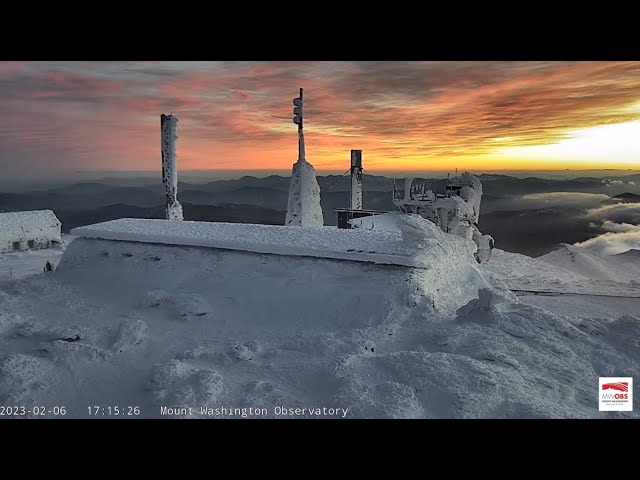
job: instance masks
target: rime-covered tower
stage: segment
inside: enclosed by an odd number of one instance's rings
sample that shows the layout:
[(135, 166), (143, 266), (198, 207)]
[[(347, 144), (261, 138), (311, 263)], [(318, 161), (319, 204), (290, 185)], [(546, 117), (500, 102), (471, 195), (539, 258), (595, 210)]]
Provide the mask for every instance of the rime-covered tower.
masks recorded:
[(300, 87), (300, 97), (293, 99), (294, 109), (294, 115), (293, 122), (298, 125), (299, 150), (298, 161), (293, 165), (291, 182), (289, 192), (287, 212), (285, 222), (285, 226), (318, 227), (323, 226), (323, 216), (320, 201), (320, 189), (317, 181), (314, 167), (306, 160), (303, 127), (303, 89)]
[(176, 142), (178, 137), (177, 132), (177, 126), (178, 120), (176, 116), (161, 114), (161, 141), (162, 163), (162, 180), (165, 186), (166, 196), (166, 205), (165, 210), (167, 220), (183, 221), (183, 212), (181, 204), (177, 201), (177, 175)]
[(350, 208), (353, 210), (362, 210), (362, 174), (363, 170), (362, 165), (362, 150), (351, 150), (351, 197)]

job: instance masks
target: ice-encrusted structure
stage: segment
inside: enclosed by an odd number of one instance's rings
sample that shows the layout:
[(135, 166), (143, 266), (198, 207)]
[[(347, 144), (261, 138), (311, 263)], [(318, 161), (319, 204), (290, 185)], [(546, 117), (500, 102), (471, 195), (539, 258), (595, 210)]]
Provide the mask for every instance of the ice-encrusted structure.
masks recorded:
[[(300, 304), (322, 302), (335, 298), (340, 278), (357, 278), (358, 287), (352, 287), (354, 318), (369, 318), (360, 311), (365, 298), (381, 297), (375, 302), (384, 302), (380, 292), (388, 288), (386, 281), (396, 277), (400, 293), (419, 296), (426, 305), (445, 311), (452, 311), (474, 298), (487, 284), (473, 257), (475, 246), (472, 242), (440, 231), (437, 226), (417, 215), (396, 215), (396, 231), (343, 229), (333, 227), (291, 229), (281, 226), (189, 221), (175, 222), (158, 219), (122, 219), (73, 229), (73, 234), (79, 236), (68, 247), (56, 271), (57, 275), (63, 275), (66, 270), (86, 264), (88, 272), (99, 264), (115, 263), (113, 273), (128, 278), (127, 282), (141, 282), (153, 291), (152, 302), (171, 303), (171, 309), (183, 303), (182, 297), (169, 300), (154, 291), (159, 289), (172, 295), (207, 293), (197, 307), (205, 313), (221, 308), (220, 302), (237, 294), (218, 286), (210, 290), (190, 283), (181, 272), (177, 280), (185, 289), (174, 289), (154, 272), (168, 261), (167, 268), (184, 269), (187, 256), (195, 263), (189, 270), (194, 282), (206, 277), (216, 284), (244, 284), (242, 309), (248, 308), (247, 299), (254, 294), (263, 299), (253, 306), (271, 321), (277, 321), (278, 314), (267, 315), (265, 305), (288, 298), (296, 298)], [(278, 290), (283, 283), (290, 285), (288, 289)], [(229, 311), (229, 318), (236, 318), (236, 313)], [(220, 268), (222, 259), (229, 269)], [(135, 274), (134, 263), (141, 271)], [(351, 321), (349, 316), (343, 316), (345, 322)]]
[(363, 171), (362, 164), (362, 150), (351, 150), (351, 199), (350, 208), (354, 210), (362, 210), (363, 201), (362, 200), (362, 175)]
[(494, 240), (491, 236), (482, 234), (478, 227), (481, 200), (483, 192), (480, 180), (472, 174), (467, 172), (448, 180), (445, 193), (438, 193), (426, 183), (413, 185), (413, 178), (406, 178), (404, 192), (396, 189), (394, 183), (393, 202), (402, 212), (418, 214), (439, 226), (442, 231), (468, 239), (472, 240), (477, 244), (476, 259), (479, 263), (484, 263), (490, 259), (491, 252), (494, 247)]
[(468, 172), (464, 172), (460, 177), (460, 183), (462, 186), (459, 195), (468, 205), (469, 213), (477, 224), (479, 220), (481, 199), (482, 199), (483, 191), (482, 184), (478, 178)]
[(61, 231), (61, 223), (52, 210), (36, 210), (34, 211), (27, 211), (0, 213), (0, 253), (16, 251), (44, 249), (62, 244)]
[[(120, 219), (73, 229), (72, 233), (84, 238), (212, 248), (278, 255), (328, 258), (380, 264), (399, 265), (430, 269), (441, 263), (473, 262), (474, 245), (471, 241), (443, 233), (437, 226), (417, 215), (389, 214), (390, 220), (396, 227), (392, 229), (355, 229), (351, 230), (328, 227), (309, 229), (290, 229), (280, 226), (214, 222), (196, 222), (192, 221), (174, 222), (158, 219)], [(384, 216), (366, 217), (378, 219)]]
[(165, 185), (166, 193), (166, 218), (169, 220), (183, 220), (183, 212), (182, 207), (177, 198), (177, 159), (176, 152), (177, 130), (178, 118), (172, 115), (161, 114), (161, 140), (162, 162), (162, 178)]
[(290, 226), (313, 227), (321, 227), (324, 223), (322, 210), (320, 204), (320, 188), (317, 181), (314, 167), (303, 158), (293, 165), (291, 184), (289, 192), (287, 212), (285, 221), (285, 225)]
[(316, 177), (315, 168), (306, 159), (303, 126), (303, 89), (300, 89), (300, 96), (293, 101), (295, 106), (294, 111), (295, 116), (293, 121), (298, 125), (298, 131), (299, 147), (298, 160), (293, 166), (285, 222), (285, 226), (321, 227), (324, 223), (320, 200), (320, 189)]

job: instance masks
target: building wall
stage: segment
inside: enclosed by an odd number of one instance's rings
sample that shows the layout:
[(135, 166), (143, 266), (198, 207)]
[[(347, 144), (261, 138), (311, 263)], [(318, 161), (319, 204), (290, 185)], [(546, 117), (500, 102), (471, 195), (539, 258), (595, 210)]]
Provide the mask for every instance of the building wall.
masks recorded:
[[(43, 249), (52, 248), (57, 243), (62, 243), (59, 241), (51, 240), (34, 237), (28, 237), (24, 239), (18, 239), (6, 241), (0, 248), (0, 253), (5, 253), (17, 251), (22, 251)], [(18, 244), (18, 249), (14, 248), (16, 244)]]
[(61, 232), (61, 223), (53, 213), (37, 212), (36, 216), (29, 212), (13, 212), (10, 214), (0, 214), (0, 253), (2, 253), (50, 248), (56, 243), (62, 243)]

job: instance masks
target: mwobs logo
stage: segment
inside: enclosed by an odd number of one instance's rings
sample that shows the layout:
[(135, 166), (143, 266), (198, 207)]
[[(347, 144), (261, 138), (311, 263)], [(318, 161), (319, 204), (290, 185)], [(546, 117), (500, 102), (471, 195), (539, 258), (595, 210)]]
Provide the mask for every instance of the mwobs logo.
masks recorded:
[(610, 389), (617, 390), (623, 392), (628, 392), (628, 382), (620, 382), (618, 383), (607, 383), (602, 385), (602, 390)]
[(599, 382), (599, 411), (633, 411), (633, 379), (630, 377), (600, 377)]

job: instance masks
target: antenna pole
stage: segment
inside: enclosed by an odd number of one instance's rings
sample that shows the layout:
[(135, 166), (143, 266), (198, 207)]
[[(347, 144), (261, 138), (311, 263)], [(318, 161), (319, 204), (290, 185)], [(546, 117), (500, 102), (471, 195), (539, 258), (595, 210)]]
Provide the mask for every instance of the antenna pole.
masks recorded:
[[(300, 115), (300, 122), (298, 126), (299, 133), (301, 134), (303, 129), (303, 115)], [(304, 102), (303, 97), (303, 88), (300, 88), (299, 98), (300, 98), (301, 102), (302, 106)]]

